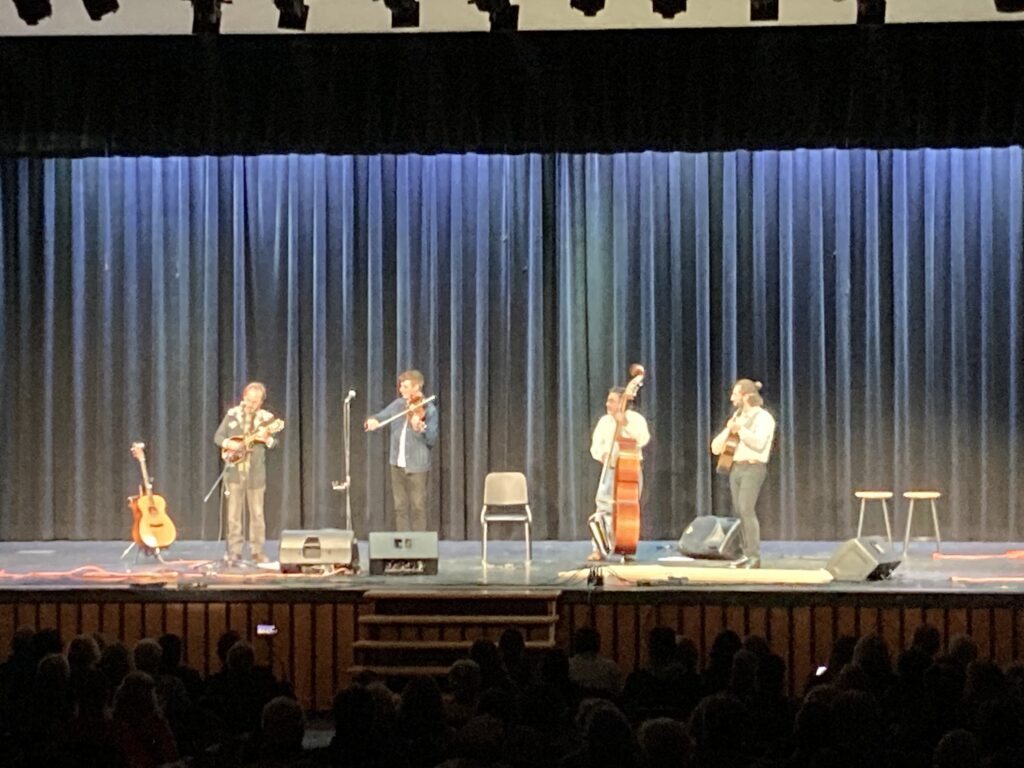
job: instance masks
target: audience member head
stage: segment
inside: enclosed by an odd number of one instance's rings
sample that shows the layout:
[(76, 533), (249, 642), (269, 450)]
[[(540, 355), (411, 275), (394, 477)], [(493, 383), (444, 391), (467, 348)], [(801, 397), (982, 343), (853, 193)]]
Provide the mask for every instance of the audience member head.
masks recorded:
[(479, 715), (469, 720), (455, 735), (452, 751), (456, 757), (466, 761), (470, 764), (489, 765), (503, 765), (503, 749), (505, 742), (505, 727), (501, 721), (489, 715)]
[(479, 665), (470, 659), (459, 659), (452, 664), (447, 675), (448, 686), (454, 700), (462, 704), (471, 704), (477, 701), (480, 694), (482, 680)]
[(45, 656), (51, 654), (62, 654), (64, 649), (62, 638), (56, 629), (48, 628), (36, 632), (33, 636), (33, 653), (37, 659), (41, 659)]
[(217, 642), (217, 655), (221, 662), (222, 668), (226, 668), (228, 654), (231, 648), (242, 639), (239, 633), (233, 630), (227, 630), (221, 634)]
[(606, 766), (617, 768), (630, 765), (634, 762), (635, 748), (631, 727), (624, 714), (613, 705), (596, 709), (592, 714), (585, 735), (588, 757), (588, 764), (593, 767)]
[(498, 647), (501, 657), (507, 661), (512, 660), (519, 660), (523, 655), (525, 651), (525, 640), (521, 631), (514, 628), (510, 628), (503, 631), (499, 639)]
[(560, 689), (569, 685), (569, 661), (568, 656), (562, 648), (553, 648), (546, 651), (542, 657), (540, 670), (542, 682), (549, 684)]
[(912, 646), (898, 656), (896, 667), (896, 674), (899, 681), (905, 688), (918, 689), (923, 687), (924, 673), (932, 665), (932, 657), (917, 647)]
[(147, 674), (155, 678), (160, 673), (162, 654), (162, 648), (156, 640), (150, 638), (146, 638), (139, 641), (136, 645), (133, 652), (134, 665), (136, 670)]
[(132, 658), (126, 646), (118, 641), (106, 646), (100, 655), (99, 667), (106, 676), (111, 690), (116, 691), (126, 677), (133, 669)]
[(481, 693), (477, 707), (477, 713), (481, 715), (487, 715), (508, 724), (515, 720), (518, 714), (517, 709), (517, 699), (505, 688), (495, 687), (486, 690)]
[(482, 679), (482, 688), (485, 689), (503, 684), (507, 679), (498, 648), (493, 641), (481, 638), (474, 641), (471, 646), (469, 656), (479, 667)]
[(967, 666), (963, 696), (966, 701), (975, 705), (983, 702), (1002, 698), (1007, 692), (1006, 678), (998, 664), (988, 661), (974, 661)]
[(338, 692), (334, 698), (332, 710), (336, 736), (341, 744), (361, 743), (368, 739), (374, 724), (374, 703), (370, 693), (365, 687), (356, 684)]
[(939, 652), (941, 645), (941, 637), (938, 629), (928, 623), (923, 623), (917, 626), (913, 634), (911, 647), (922, 652), (932, 659)]
[(830, 678), (834, 678), (838, 676), (844, 666), (851, 663), (858, 638), (850, 635), (843, 635), (836, 639), (829, 657), (827, 668), (827, 673)]
[(780, 699), (784, 696), (786, 665), (783, 659), (778, 654), (769, 654), (759, 660), (757, 668), (755, 685), (757, 694), (764, 699)]
[(96, 667), (83, 670), (82, 679), (78, 689), (79, 717), (102, 717), (105, 713), (107, 705), (110, 699), (110, 686), (106, 674)]
[(976, 641), (968, 635), (959, 634), (953, 637), (949, 644), (947, 655), (948, 659), (963, 673), (966, 672), (967, 666), (978, 658), (978, 647)]
[(971, 732), (963, 729), (955, 729), (945, 734), (940, 740), (934, 751), (932, 764), (934, 768), (981, 768), (981, 756), (976, 738)]
[(252, 645), (246, 641), (240, 640), (234, 644), (228, 652), (227, 657), (227, 669), (231, 674), (245, 676), (251, 674), (255, 667), (255, 654)]
[(755, 654), (760, 660), (771, 654), (771, 650), (766, 639), (759, 635), (749, 635), (742, 640), (742, 648)]
[[(830, 741), (831, 716), (830, 709), (831, 700), (834, 699), (835, 689), (824, 685), (814, 687), (798, 711), (794, 722), (793, 731), (794, 740), (797, 750), (806, 754), (812, 754), (827, 746)], [(812, 699), (812, 695), (816, 696), (827, 689), (833, 694), (827, 702)]]
[(643, 768), (667, 768), (671, 766), (686, 766), (689, 761), (692, 743), (683, 723), (669, 718), (657, 718), (642, 722), (637, 735)]
[(597, 654), (600, 650), (601, 639), (598, 632), (594, 629), (590, 627), (580, 627), (573, 633), (572, 642), (572, 654)]
[(742, 698), (755, 694), (756, 677), (758, 665), (758, 657), (751, 651), (741, 649), (734, 654), (730, 672), (729, 691)]
[(717, 634), (712, 644), (709, 655), (709, 666), (731, 668), (733, 656), (741, 649), (742, 645), (740, 638), (734, 631), (726, 629)]
[(855, 664), (846, 664), (835, 679), (834, 686), (839, 691), (858, 691), (867, 692), (872, 690), (872, 680), (861, 667)]
[(690, 733), (694, 740), (695, 746), (703, 752), (734, 751), (743, 747), (739, 742), (741, 735), (745, 732), (746, 714), (745, 709), (741, 701), (731, 694), (720, 693), (708, 696), (701, 700), (691, 715)]
[(888, 684), (892, 675), (891, 659), (888, 645), (882, 637), (876, 634), (861, 637), (855, 645), (852, 663), (862, 669), (874, 686), (883, 686)]
[(675, 661), (677, 657), (677, 648), (675, 632), (670, 627), (658, 626), (651, 629), (648, 635), (648, 652), (649, 662), (653, 665), (663, 665)]
[(679, 662), (690, 672), (696, 672), (700, 659), (700, 653), (694, 641), (686, 637), (678, 637), (676, 645), (676, 656)]
[(575, 722), (577, 729), (580, 733), (586, 734), (590, 728), (590, 724), (596, 712), (603, 709), (616, 709), (614, 704), (605, 698), (594, 697), (582, 699), (578, 705), (575, 717)]
[(11, 646), (11, 654), (13, 658), (22, 659), (29, 659), (33, 658), (34, 650), (34, 642), (35, 632), (34, 628), (27, 626), (22, 626), (17, 629), (12, 637)]
[(844, 690), (837, 695), (831, 706), (832, 728), (832, 745), (842, 754), (869, 754), (877, 750), (885, 741), (881, 718), (881, 709), (876, 698), (869, 692), (858, 690)]
[(403, 731), (408, 734), (437, 734), (444, 730), (444, 711), (440, 690), (433, 678), (413, 678), (408, 682), (402, 692), (398, 710), (398, 720)]
[(66, 690), (70, 677), (70, 666), (67, 659), (61, 653), (50, 653), (43, 657), (39, 662), (36, 673), (35, 684), (38, 692), (49, 692)]
[(70, 667), (72, 671), (91, 669), (98, 664), (100, 657), (100, 649), (93, 635), (79, 635), (72, 639), (68, 646), (67, 656)]
[(301, 752), (305, 731), (305, 721), (301, 706), (295, 699), (283, 695), (272, 699), (264, 705), (261, 716), (262, 743), (267, 750), (275, 754)]
[(115, 694), (113, 715), (116, 720), (131, 724), (138, 724), (144, 722), (147, 718), (159, 714), (154, 681), (150, 675), (144, 672), (132, 671), (126, 676)]
[(182, 638), (175, 634), (168, 633), (160, 637), (158, 641), (162, 650), (161, 667), (165, 672), (172, 672), (180, 666), (183, 652), (183, 645)]

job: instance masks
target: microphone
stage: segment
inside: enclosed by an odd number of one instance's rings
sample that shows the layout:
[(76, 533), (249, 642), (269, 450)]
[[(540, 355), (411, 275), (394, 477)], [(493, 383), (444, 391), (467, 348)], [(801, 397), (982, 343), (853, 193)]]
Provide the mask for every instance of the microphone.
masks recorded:
[(349, 391), (343, 403), (348, 403), (355, 398), (356, 394), (356, 390), (349, 390)]

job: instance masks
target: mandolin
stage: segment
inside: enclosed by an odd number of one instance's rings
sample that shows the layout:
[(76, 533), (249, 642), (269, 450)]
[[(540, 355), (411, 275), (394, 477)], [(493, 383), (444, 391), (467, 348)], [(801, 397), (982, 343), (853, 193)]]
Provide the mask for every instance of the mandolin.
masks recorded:
[(131, 454), (139, 462), (142, 476), (142, 483), (139, 488), (139, 494), (130, 498), (129, 503), (133, 513), (133, 521), (132, 534), (134, 542), (147, 551), (163, 549), (168, 547), (176, 540), (176, 529), (174, 523), (167, 514), (165, 498), (158, 494), (154, 494), (147, 468), (144, 443), (136, 442), (131, 445)]
[(285, 425), (284, 420), (278, 418), (266, 424), (262, 424), (247, 435), (230, 437), (226, 440), (221, 452), (222, 460), (230, 464), (236, 464), (248, 457), (254, 444), (258, 442), (265, 442), (264, 438), (259, 435), (260, 430), (266, 429), (269, 435), (275, 434), (281, 431)]

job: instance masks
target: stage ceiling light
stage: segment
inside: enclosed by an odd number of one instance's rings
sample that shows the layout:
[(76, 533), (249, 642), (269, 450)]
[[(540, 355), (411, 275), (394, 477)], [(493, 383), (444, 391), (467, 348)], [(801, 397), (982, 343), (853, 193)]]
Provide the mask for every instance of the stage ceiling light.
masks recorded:
[(94, 21), (100, 21), (106, 14), (117, 12), (119, 8), (118, 0), (83, 0), (83, 4), (90, 19)]
[(1024, 12), (1024, 0), (994, 0), (996, 9), (999, 13), (1013, 13)]
[(686, 12), (687, 8), (687, 0), (652, 0), (652, 6), (653, 12), (660, 15), (664, 18), (669, 19), (673, 18), (680, 13)]
[(419, 27), (420, 19), (420, 4), (418, 0), (384, 0), (386, 6), (389, 10), (391, 14), (391, 28), (415, 28)]
[(886, 13), (886, 0), (857, 0), (857, 24), (884, 24)]
[(605, 0), (571, 0), (570, 5), (571, 8), (581, 11), (585, 16), (592, 17), (605, 8)]
[(193, 11), (193, 18), (192, 33), (196, 35), (218, 35), (221, 19), (221, 0), (191, 0)]
[(778, 0), (750, 0), (750, 20), (759, 22), (772, 21), (778, 21), (779, 17), (779, 4)]
[(52, 13), (52, 8), (50, 0), (14, 0), (18, 15), (26, 24), (32, 26), (36, 25), (43, 19), (49, 17)]
[(309, 7), (300, 0), (275, 0), (275, 4), (279, 12), (278, 28), (305, 31), (309, 11)]
[(509, 0), (468, 0), (482, 12), (487, 13), (490, 21), (490, 31), (514, 31), (518, 29), (519, 6), (512, 5)]

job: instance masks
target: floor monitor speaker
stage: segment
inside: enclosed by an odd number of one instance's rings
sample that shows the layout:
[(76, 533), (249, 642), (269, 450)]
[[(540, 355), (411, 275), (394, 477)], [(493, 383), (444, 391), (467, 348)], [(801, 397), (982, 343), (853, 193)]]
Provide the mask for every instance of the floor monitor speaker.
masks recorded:
[(313, 530), (285, 530), (281, 534), (279, 560), (282, 573), (310, 572), (339, 568), (358, 570), (359, 559), (358, 546), (353, 531), (330, 528)]
[(884, 537), (863, 537), (848, 540), (842, 543), (826, 564), (826, 568), (836, 581), (874, 581), (888, 578), (901, 561), (901, 556), (893, 551), (891, 544)]
[(739, 518), (704, 515), (695, 518), (686, 528), (679, 539), (678, 548), (682, 554), (690, 557), (723, 560), (738, 560), (741, 556), (741, 522)]

